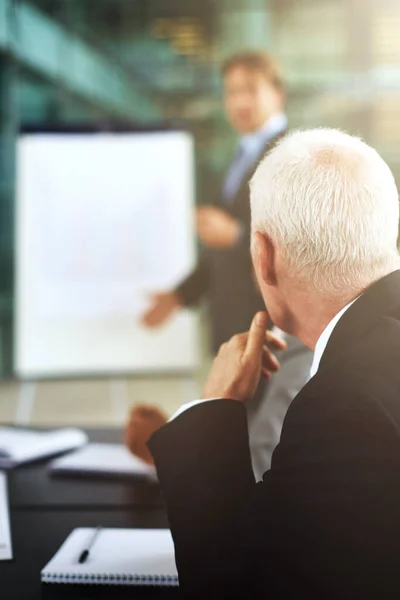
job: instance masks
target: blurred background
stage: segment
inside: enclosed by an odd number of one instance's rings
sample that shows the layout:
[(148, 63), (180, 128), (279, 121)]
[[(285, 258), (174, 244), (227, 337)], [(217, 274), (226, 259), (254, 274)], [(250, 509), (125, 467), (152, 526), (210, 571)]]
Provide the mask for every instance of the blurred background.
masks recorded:
[(198, 397), (209, 362), (206, 328), (202, 326), (201, 365), (194, 377), (86, 378), (22, 383), (14, 379), (12, 358), (14, 287), (15, 147), (21, 125), (64, 126), (103, 121), (141, 124), (178, 119), (187, 122), (195, 140), (197, 203), (208, 203), (217, 190), (232, 152), (232, 133), (225, 120), (221, 103), (221, 63), (231, 53), (252, 48), (269, 50), (282, 64), (287, 88), (287, 111), (290, 127), (336, 126), (361, 136), (381, 153), (400, 182), (400, 3), (396, 0), (43, 0), (24, 1), (0, 0), (0, 421), (40, 425), (68, 423), (111, 425), (123, 424), (130, 404), (140, 401), (160, 403), (170, 413), (183, 402)]

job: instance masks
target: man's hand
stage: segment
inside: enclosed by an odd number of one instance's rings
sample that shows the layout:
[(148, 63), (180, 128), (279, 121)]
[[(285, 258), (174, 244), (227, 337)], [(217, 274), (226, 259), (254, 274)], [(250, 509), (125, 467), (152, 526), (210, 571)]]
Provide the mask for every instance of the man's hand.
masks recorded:
[(147, 447), (147, 442), (154, 432), (161, 428), (167, 421), (167, 416), (157, 406), (137, 405), (131, 411), (129, 421), (126, 427), (124, 440), (126, 445), (132, 453), (147, 463), (153, 465), (154, 461)]
[(203, 244), (208, 247), (217, 249), (233, 247), (237, 242), (239, 238), (241, 229), (240, 223), (227, 213), (220, 209), (213, 206), (202, 206), (197, 211), (197, 232), (200, 239)]
[(224, 398), (247, 402), (253, 397), (261, 376), (267, 379), (271, 378), (271, 372), (279, 370), (279, 362), (271, 351), (265, 346), (266, 342), (280, 350), (286, 349), (286, 342), (274, 334), (267, 330), (268, 317), (266, 313), (259, 312), (254, 318), (249, 332), (236, 335), (228, 342), (222, 345), (217, 356), (214, 361), (206, 384), (203, 396), (205, 398)]
[(146, 313), (142, 316), (142, 323), (148, 327), (155, 327), (163, 325), (180, 305), (179, 297), (173, 292), (168, 292), (166, 293), (159, 293), (154, 295), (150, 300), (150, 306)]

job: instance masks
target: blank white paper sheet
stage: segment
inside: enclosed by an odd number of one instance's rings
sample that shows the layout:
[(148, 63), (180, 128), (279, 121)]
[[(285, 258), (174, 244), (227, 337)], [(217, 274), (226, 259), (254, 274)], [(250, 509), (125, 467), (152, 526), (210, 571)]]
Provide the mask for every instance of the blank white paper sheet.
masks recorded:
[(8, 498), (7, 481), (5, 473), (0, 472), (0, 560), (9, 560), (13, 558), (9, 513), (9, 505)]

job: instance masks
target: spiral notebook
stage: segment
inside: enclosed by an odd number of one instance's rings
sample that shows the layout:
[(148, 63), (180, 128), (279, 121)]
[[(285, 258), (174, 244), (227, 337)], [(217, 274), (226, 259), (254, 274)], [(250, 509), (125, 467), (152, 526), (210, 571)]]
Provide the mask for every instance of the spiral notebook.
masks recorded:
[(95, 529), (89, 528), (78, 528), (72, 532), (54, 556), (41, 572), (41, 579), (43, 583), (60, 584), (72, 584), (162, 586), (178, 586), (178, 575), (175, 563), (173, 542), (170, 531), (166, 529), (127, 529), (109, 528), (100, 530), (84, 563), (79, 562), (82, 553), (92, 541)]

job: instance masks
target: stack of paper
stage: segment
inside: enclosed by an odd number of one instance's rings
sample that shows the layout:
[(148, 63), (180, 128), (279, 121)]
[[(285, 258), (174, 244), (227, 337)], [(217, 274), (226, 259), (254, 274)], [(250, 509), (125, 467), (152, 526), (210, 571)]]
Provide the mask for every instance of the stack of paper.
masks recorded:
[(6, 475), (0, 472), (0, 560), (9, 560), (13, 558), (12, 551), (11, 534), (10, 530), (8, 502), (7, 485)]
[(109, 444), (91, 443), (86, 446), (64, 457), (59, 458), (53, 461), (50, 465), (50, 471), (55, 474), (69, 474), (92, 475), (115, 477), (125, 476), (155, 479), (155, 469), (130, 453), (128, 449), (121, 444)]
[(0, 427), (0, 468), (10, 468), (28, 462), (42, 458), (55, 455), (62, 452), (75, 449), (87, 443), (88, 439), (87, 435), (81, 430), (73, 428), (68, 428), (47, 432), (40, 432), (14, 428), (10, 427)]

